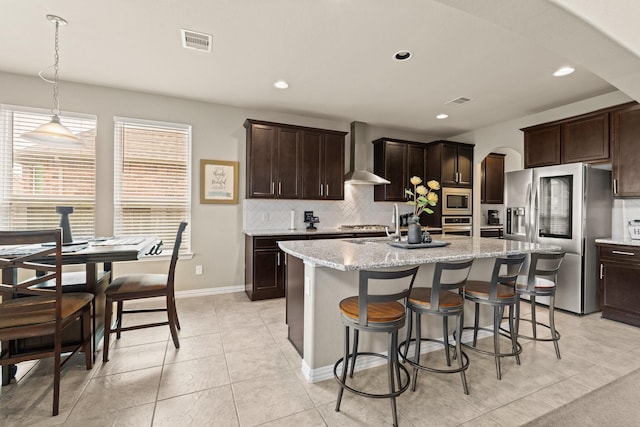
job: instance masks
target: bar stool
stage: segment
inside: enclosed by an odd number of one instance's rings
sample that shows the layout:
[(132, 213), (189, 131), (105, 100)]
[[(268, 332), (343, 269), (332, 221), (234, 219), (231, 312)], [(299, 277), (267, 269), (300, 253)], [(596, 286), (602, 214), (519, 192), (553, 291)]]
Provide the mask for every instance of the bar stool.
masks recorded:
[[(500, 326), (506, 306), (509, 308), (509, 331), (514, 331), (514, 310), (516, 303), (515, 283), (526, 258), (526, 254), (496, 258), (490, 282), (473, 280), (468, 280), (463, 292), (464, 298), (475, 304), (474, 327), (466, 327), (462, 329), (473, 329), (473, 341), (471, 346), (461, 343), (466, 348), (484, 354), (494, 356), (496, 367), (497, 378), (501, 380), (501, 371), (500, 360), (504, 357), (515, 357), (516, 363), (520, 365), (519, 354), (523, 351), (517, 340), (517, 333), (512, 333), (501, 331)], [(480, 304), (493, 306), (493, 328), (479, 327), (479, 308)], [(493, 351), (485, 350), (477, 347), (477, 340), (478, 330), (485, 330), (493, 333), (494, 342)], [(501, 335), (511, 340), (511, 350), (507, 352), (501, 352), (499, 339)]]
[[(399, 271), (376, 271), (360, 270), (359, 275), (359, 294), (342, 300), (339, 304), (342, 320), (345, 327), (344, 356), (335, 363), (333, 373), (340, 386), (335, 411), (339, 411), (343, 393), (345, 389), (360, 396), (372, 398), (389, 398), (391, 402), (393, 425), (398, 426), (396, 403), (395, 398), (408, 389), (410, 381), (409, 374), (406, 368), (399, 363), (397, 351), (398, 345), (398, 331), (405, 325), (405, 305), (403, 304), (410, 293), (419, 267)], [(387, 359), (389, 388), (389, 393), (375, 394), (356, 389), (346, 384), (347, 371), (352, 378), (357, 357), (363, 355), (372, 356)], [(371, 352), (358, 352), (359, 331), (372, 332), (384, 332), (389, 335), (388, 350), (388, 355)], [(407, 286), (399, 292), (383, 294), (370, 294), (369, 280), (391, 280), (404, 278), (409, 282)], [(349, 354), (349, 330), (352, 326), (354, 330), (353, 352)], [(342, 363), (342, 372), (338, 376), (338, 367)], [(401, 370), (404, 374), (404, 381), (400, 374)]]
[[(408, 299), (407, 304), (409, 315), (406, 340), (399, 347), (399, 351), (404, 361), (413, 366), (413, 380), (412, 391), (416, 389), (418, 370), (439, 373), (460, 373), (465, 394), (469, 394), (465, 373), (469, 365), (469, 360), (467, 356), (461, 349), (460, 339), (456, 339), (455, 347), (449, 344), (448, 320), (450, 316), (455, 316), (456, 324), (454, 337), (461, 337), (463, 324), (464, 306), (464, 300), (460, 293), (451, 291), (460, 290), (465, 286), (473, 261), (471, 259), (457, 262), (440, 262), (436, 264), (431, 288), (423, 287), (413, 288)], [(451, 366), (450, 347), (454, 348), (454, 355), (458, 360), (458, 366), (447, 369), (434, 368), (420, 363), (421, 341), (430, 341), (443, 344), (445, 352), (447, 366)], [(443, 325), (443, 340), (422, 337), (421, 330), (421, 314), (434, 315), (442, 317)], [(411, 342), (415, 343), (413, 360), (407, 358), (408, 348)], [(416, 337), (411, 339), (413, 321), (413, 315), (415, 315)]]
[[(528, 276), (519, 276), (515, 287), (516, 293), (516, 302), (515, 329), (518, 337), (528, 339), (539, 341), (552, 341), (554, 345), (557, 359), (561, 359), (558, 342), (560, 338), (560, 334), (555, 328), (554, 311), (558, 272), (565, 254), (564, 252), (551, 252), (547, 253), (535, 253), (531, 255), (531, 259)], [(549, 325), (536, 321), (536, 297), (541, 296), (549, 297)], [(528, 295), (531, 306), (531, 319), (523, 318), (520, 317), (520, 303), (522, 295)], [(520, 320), (532, 323), (532, 336), (520, 334), (519, 325)], [(548, 328), (551, 334), (551, 338), (542, 338), (537, 336), (537, 325)]]

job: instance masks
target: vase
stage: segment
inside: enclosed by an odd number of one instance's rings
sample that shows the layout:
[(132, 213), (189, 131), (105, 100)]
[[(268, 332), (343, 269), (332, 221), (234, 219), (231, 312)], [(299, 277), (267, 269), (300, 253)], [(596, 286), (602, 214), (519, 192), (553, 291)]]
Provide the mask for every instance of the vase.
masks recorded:
[(409, 219), (407, 236), (407, 240), (409, 244), (415, 244), (422, 243), (422, 233), (421, 226), (419, 223), (419, 218), (415, 217)]

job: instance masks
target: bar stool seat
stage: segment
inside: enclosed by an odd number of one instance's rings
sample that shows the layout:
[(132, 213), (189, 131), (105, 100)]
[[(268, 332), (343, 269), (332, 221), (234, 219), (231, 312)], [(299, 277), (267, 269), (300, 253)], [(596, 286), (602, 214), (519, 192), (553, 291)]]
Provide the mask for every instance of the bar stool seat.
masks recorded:
[[(393, 301), (395, 302), (373, 303), (369, 303), (368, 310), (368, 321), (372, 323), (391, 322), (401, 320), (405, 315), (405, 308), (403, 304)], [(344, 299), (339, 303), (339, 307), (342, 314), (357, 321), (359, 316), (358, 305), (358, 297), (355, 296)]]
[[(515, 285), (517, 278), (526, 258), (526, 254), (496, 258), (490, 281), (468, 280), (463, 292), (464, 298), (474, 303), (475, 307), (474, 318), (474, 327), (464, 327), (464, 330), (473, 329), (473, 344), (461, 343), (465, 348), (479, 353), (493, 356), (495, 360), (497, 378), (501, 380), (501, 359), (505, 357), (514, 357), (519, 366), (522, 347), (517, 341), (517, 333), (514, 311), (517, 299)], [(493, 307), (493, 328), (479, 326), (479, 305), (487, 305)], [(477, 337), (479, 329), (493, 333), (493, 350), (487, 350), (477, 347)], [(510, 308), (508, 318), (509, 332), (500, 328), (506, 307)], [(510, 350), (504, 352), (500, 348), (500, 336), (508, 338), (511, 344)], [(516, 331), (514, 334), (509, 331)]]
[[(410, 382), (409, 372), (398, 360), (398, 331), (405, 325), (405, 305), (399, 301), (405, 302), (413, 286), (418, 267), (399, 271), (376, 271), (360, 270), (358, 295), (346, 298), (339, 302), (339, 307), (342, 321), (345, 327), (344, 344), (344, 356), (335, 363), (333, 371), (336, 380), (340, 386), (335, 411), (339, 412), (343, 394), (345, 389), (360, 396), (371, 398), (389, 398), (391, 402), (393, 425), (397, 427), (397, 411), (395, 398), (408, 389)], [(358, 357), (364, 355), (387, 359), (389, 389), (389, 393), (372, 393), (358, 389), (347, 384), (347, 372), (352, 378)], [(384, 332), (388, 334), (388, 355), (372, 352), (358, 352), (359, 331), (368, 332)], [(383, 281), (387, 280), (402, 281), (401, 283), (385, 284), (385, 290), (392, 287), (403, 287), (398, 291), (384, 294), (370, 293), (370, 281)], [(350, 328), (353, 328), (353, 348), (350, 353)], [(342, 371), (338, 375), (338, 370), (341, 365)]]
[[(454, 316), (456, 320), (456, 337), (460, 337), (462, 332), (464, 309), (464, 300), (459, 292), (465, 286), (473, 261), (472, 259), (455, 262), (439, 262), (435, 266), (431, 288), (423, 287), (413, 288), (408, 298), (407, 305), (409, 312), (409, 317), (406, 340), (399, 345), (399, 351), (402, 359), (413, 367), (413, 383), (412, 390), (416, 391), (418, 370), (436, 373), (460, 373), (465, 395), (469, 393), (465, 373), (469, 365), (469, 360), (466, 354), (462, 351), (460, 340), (456, 339), (455, 347), (449, 343), (448, 318)], [(420, 362), (421, 345), (424, 340), (439, 343), (444, 346), (447, 368), (441, 368), (427, 365), (426, 362)], [(422, 336), (422, 314), (442, 317), (442, 326), (443, 336), (442, 340)], [(454, 358), (458, 358), (458, 367), (451, 367), (450, 347), (454, 350)], [(413, 360), (407, 356), (411, 342), (415, 343)], [(415, 338), (411, 338), (415, 318)]]

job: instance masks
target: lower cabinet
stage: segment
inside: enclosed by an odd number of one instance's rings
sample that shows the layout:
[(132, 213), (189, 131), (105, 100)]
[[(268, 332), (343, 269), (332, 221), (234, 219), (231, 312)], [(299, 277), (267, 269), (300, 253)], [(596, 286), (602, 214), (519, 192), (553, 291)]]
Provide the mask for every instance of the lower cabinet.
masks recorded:
[(640, 327), (640, 283), (637, 279), (640, 275), (640, 247), (634, 246), (612, 245), (600, 245), (598, 246), (599, 262), (599, 279), (600, 301), (602, 312), (602, 317), (634, 325)]
[(483, 229), (480, 231), (481, 237), (490, 238), (503, 238), (503, 229), (501, 228), (497, 228), (493, 229)]
[(245, 292), (252, 301), (265, 299), (285, 297), (285, 255), (278, 247), (277, 240), (286, 240), (285, 236), (278, 239), (272, 237), (261, 237), (245, 236)]

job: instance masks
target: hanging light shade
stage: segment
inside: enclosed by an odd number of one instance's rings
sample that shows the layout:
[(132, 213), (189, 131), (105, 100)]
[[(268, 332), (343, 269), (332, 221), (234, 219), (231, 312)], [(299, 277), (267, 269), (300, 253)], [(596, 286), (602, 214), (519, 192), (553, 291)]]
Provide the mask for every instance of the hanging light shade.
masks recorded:
[(55, 50), (54, 79), (52, 82), (43, 78), (46, 81), (53, 83), (54, 88), (53, 93), (53, 106), (51, 111), (52, 115), (51, 121), (39, 126), (35, 129), (21, 135), (23, 139), (36, 142), (66, 143), (70, 142), (77, 143), (81, 140), (76, 136), (70, 130), (60, 123), (59, 114), (60, 114), (58, 94), (59, 49), (59, 39), (58, 34), (60, 25), (67, 25), (67, 21), (60, 17), (55, 15), (47, 15), (47, 19), (55, 25)]

